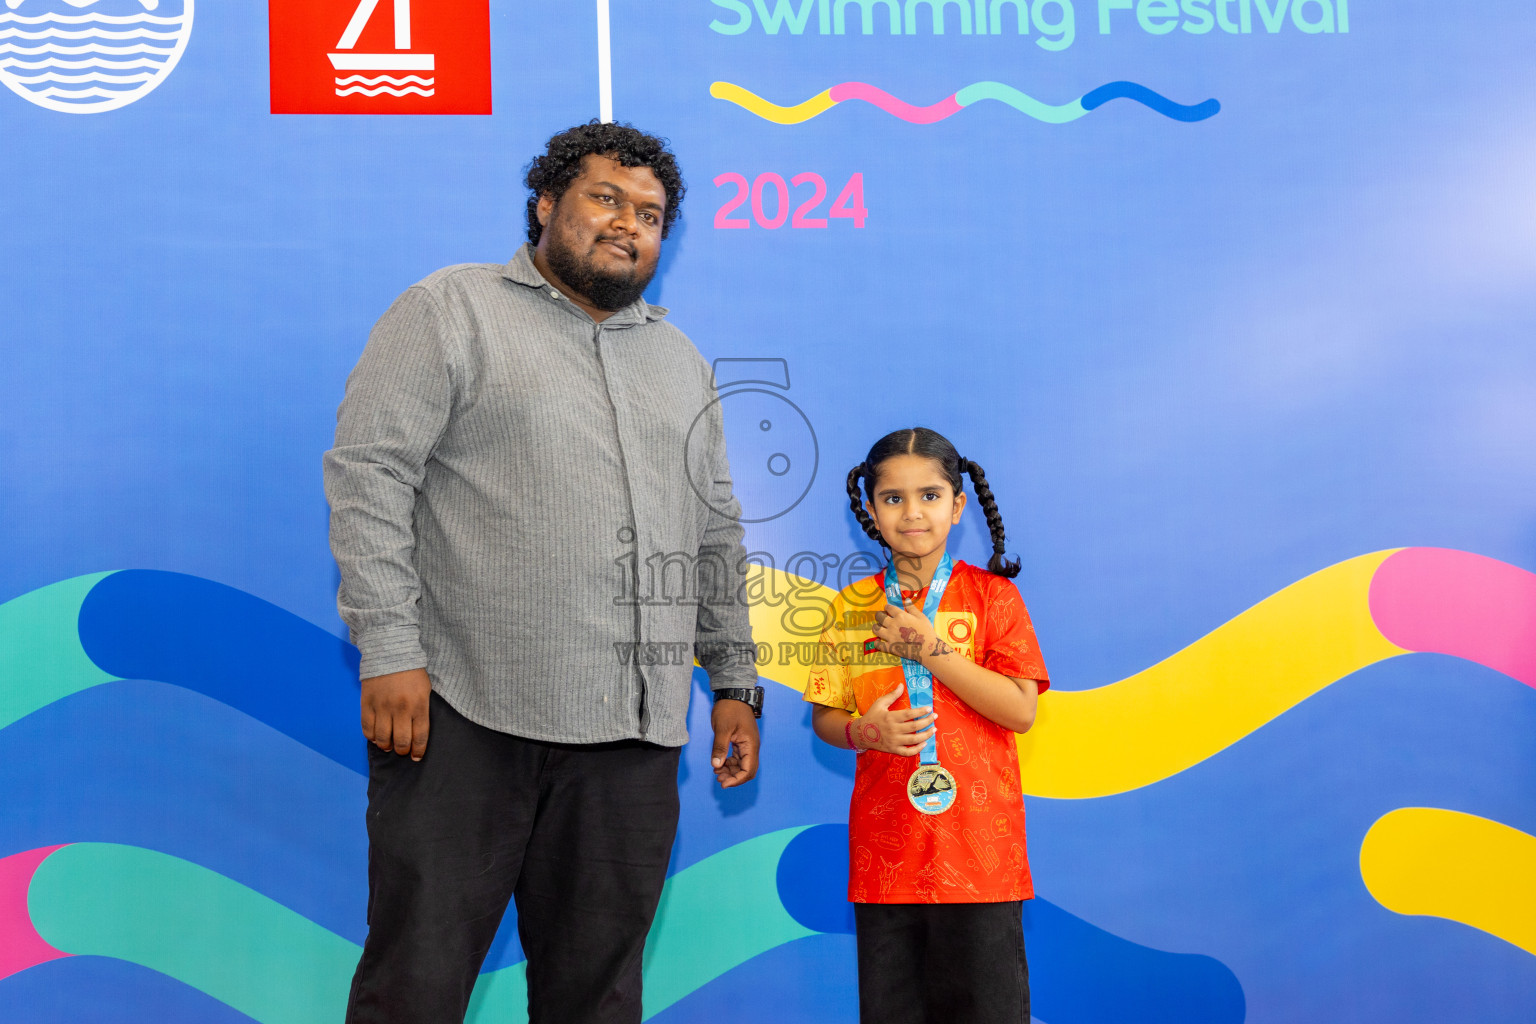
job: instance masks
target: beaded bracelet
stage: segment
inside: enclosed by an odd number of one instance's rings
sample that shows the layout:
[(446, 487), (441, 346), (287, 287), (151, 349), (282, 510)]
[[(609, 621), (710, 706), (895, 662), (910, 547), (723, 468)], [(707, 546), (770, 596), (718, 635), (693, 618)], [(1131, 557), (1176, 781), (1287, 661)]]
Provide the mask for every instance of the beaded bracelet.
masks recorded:
[(862, 753), (864, 748), (859, 748), (853, 740), (851, 728), (853, 719), (851, 717), (845, 725), (845, 737), (850, 748), (856, 753)]

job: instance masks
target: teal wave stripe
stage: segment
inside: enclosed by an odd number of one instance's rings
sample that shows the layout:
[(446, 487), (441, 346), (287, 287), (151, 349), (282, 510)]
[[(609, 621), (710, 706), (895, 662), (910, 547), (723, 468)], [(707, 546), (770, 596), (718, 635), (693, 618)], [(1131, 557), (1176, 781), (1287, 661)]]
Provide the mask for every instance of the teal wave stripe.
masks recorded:
[[(666, 884), (644, 955), (643, 1019), (649, 1019), (726, 972), (780, 945), (818, 933), (798, 923), (784, 908), (777, 891), (777, 869), (784, 851), (807, 827), (794, 827), (760, 835), (713, 855), (673, 875)], [(525, 963), (481, 976), (472, 998), (465, 1024), (527, 1024)]]
[(502, 969), (480, 975), (475, 986), (464, 1024), (528, 1024), (527, 1003), (526, 961)]
[(97, 667), (81, 646), (78, 629), (80, 606), (93, 588), (112, 573), (106, 572), (74, 577), (28, 592), (0, 605), (0, 729), (66, 696), (118, 678)]
[(272, 900), (216, 872), (163, 853), (132, 846), (82, 842), (58, 850), (38, 867), (28, 891), (28, 906), (34, 926), (47, 943), (69, 954), (114, 957), (158, 971), (201, 991), (264, 1024), (333, 1024), (342, 1018), (359, 947)]
[[(45, 942), (67, 954), (111, 957), (144, 966), (185, 983), (264, 1024), (332, 1024), (342, 1018), (360, 947), (258, 892), (216, 872), (169, 854), (122, 844), (80, 843), (61, 848), (40, 864), (28, 889), (28, 909), (35, 929)], [(784, 850), (805, 828), (790, 828), (749, 839), (682, 870), (668, 880), (646, 949), (644, 1013), (648, 1019), (734, 967), (787, 942), (817, 933), (793, 920), (778, 898), (776, 872)], [(481, 975), (471, 1001), (468, 1024), (527, 1024), (525, 963)]]
[(738, 965), (787, 942), (818, 933), (797, 922), (784, 907), (778, 893), (777, 870), (783, 851), (806, 827), (793, 827), (758, 836), (715, 854), (672, 876), (665, 889), (645, 952), (643, 1010), (647, 1019)]
[(994, 100), (1003, 103), (1028, 116), (1044, 123), (1058, 125), (1074, 121), (1088, 113), (1080, 99), (1064, 105), (1049, 105), (1011, 86), (986, 80), (962, 88), (954, 96), (955, 102), (962, 108), (982, 100)]

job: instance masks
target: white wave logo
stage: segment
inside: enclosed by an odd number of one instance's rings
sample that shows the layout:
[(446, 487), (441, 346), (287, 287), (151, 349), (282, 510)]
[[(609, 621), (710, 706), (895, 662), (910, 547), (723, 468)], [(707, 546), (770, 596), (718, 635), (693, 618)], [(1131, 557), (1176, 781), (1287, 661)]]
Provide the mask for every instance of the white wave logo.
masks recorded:
[[(48, 10), (49, 0), (5, 0), (6, 11), (0, 11), (0, 79), (12, 92), (46, 109), (69, 113), (97, 113), (121, 108), (147, 95), (170, 75), (184, 52), (192, 29), (194, 0), (165, 0), (138, 0), (110, 5), (130, 13), (115, 14), (92, 11), (73, 13), (66, 9)], [(61, 0), (75, 10), (97, 6), (103, 0)]]
[(429, 97), (434, 95), (435, 79), (409, 75), (399, 79), (385, 74), (370, 79), (359, 74), (335, 79), (337, 96), (353, 95), (376, 96), (385, 93), (396, 96), (414, 94)]

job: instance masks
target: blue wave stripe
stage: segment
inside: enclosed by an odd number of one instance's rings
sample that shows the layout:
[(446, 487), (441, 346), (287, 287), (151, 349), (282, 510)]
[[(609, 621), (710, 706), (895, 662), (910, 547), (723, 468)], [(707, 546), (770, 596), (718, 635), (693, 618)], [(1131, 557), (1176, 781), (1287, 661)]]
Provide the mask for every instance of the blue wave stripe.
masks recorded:
[(234, 588), (189, 575), (151, 570), (130, 570), (112, 574), (95, 586), (82, 604), (79, 617), (80, 644), (97, 667), (120, 678), (158, 680), (193, 690), (240, 710), (340, 764), (366, 776), (366, 746), (359, 730), (357, 649), (295, 615)]
[(1184, 122), (1195, 122), (1210, 118), (1219, 112), (1221, 108), (1219, 101), (1213, 98), (1198, 104), (1190, 105), (1179, 104), (1143, 85), (1128, 81), (1118, 81), (1105, 84), (1084, 95), (1080, 102), (1084, 111), (1091, 111), (1112, 100), (1121, 98), (1134, 100), (1169, 118)]
[(359, 776), (243, 714), (185, 689), (154, 682), (127, 681), (100, 685), (47, 706), (4, 729), (6, 756), (0, 760), (0, 790), (7, 806), (25, 811), (0, 814), (0, 856), (56, 843), (107, 842), (157, 850), (205, 866), (263, 894), (353, 942), (363, 941), (366, 913), (366, 781)]
[[(1247, 1011), (1242, 986), (1230, 968), (1210, 956), (1171, 953), (1134, 943), (1095, 926), (1039, 897), (1024, 904), (1024, 924), (1035, 1014), (1041, 1019), (1064, 1024), (1118, 1024), (1127, 1020), (1155, 1024), (1241, 1024)], [(831, 823), (805, 830), (787, 847), (779, 863), (777, 879), (780, 898), (789, 914), (806, 927), (824, 933), (853, 933), (852, 911), (847, 901), (848, 829)]]
[[(149, 681), (120, 681), (97, 686), (49, 705), (4, 729), (7, 757), (0, 760), (0, 790), (9, 806), (28, 808), (26, 814), (0, 814), (0, 856), (63, 842), (106, 842), (157, 850), (210, 868), (278, 902), (348, 940), (360, 944), (365, 937), (367, 842), (364, 820), (366, 780), (243, 713), (183, 688)], [(522, 961), (514, 907), (509, 906), (482, 969), (489, 972)]]
[(1222, 961), (1205, 955), (1172, 953), (1141, 945), (1099, 928), (1042, 898), (1026, 902), (1023, 913), (1026, 944), (1031, 971), (1033, 1005), (1037, 1016), (1064, 1024), (1122, 1024), (1126, 1021), (1157, 1024), (1242, 1024), (1246, 1015), (1246, 998), (1236, 974)]

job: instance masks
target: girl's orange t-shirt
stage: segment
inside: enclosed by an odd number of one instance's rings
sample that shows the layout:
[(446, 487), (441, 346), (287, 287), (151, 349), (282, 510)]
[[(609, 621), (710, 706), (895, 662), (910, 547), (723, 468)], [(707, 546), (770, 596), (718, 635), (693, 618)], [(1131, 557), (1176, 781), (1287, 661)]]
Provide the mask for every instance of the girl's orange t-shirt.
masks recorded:
[[(920, 813), (908, 800), (905, 786), (920, 760), (872, 750), (859, 753), (850, 810), (850, 901), (869, 903), (973, 903), (1033, 898), (1015, 734), (975, 712), (935, 677), (933, 687), (940, 763), (955, 777), (958, 795), (950, 810), (937, 816)], [(957, 561), (934, 618), (938, 636), (971, 661), (1009, 677), (1037, 679), (1042, 693), (1050, 684), (1024, 601), (1010, 580)], [(871, 637), (874, 613), (885, 607), (883, 572), (850, 585), (833, 600), (818, 659), (809, 676), (804, 700), (862, 715), (884, 694), (905, 682), (899, 660), (889, 655), (863, 652), (863, 642)], [(905, 693), (891, 707), (911, 707)], [(910, 596), (921, 606), (926, 590)]]

